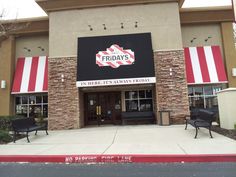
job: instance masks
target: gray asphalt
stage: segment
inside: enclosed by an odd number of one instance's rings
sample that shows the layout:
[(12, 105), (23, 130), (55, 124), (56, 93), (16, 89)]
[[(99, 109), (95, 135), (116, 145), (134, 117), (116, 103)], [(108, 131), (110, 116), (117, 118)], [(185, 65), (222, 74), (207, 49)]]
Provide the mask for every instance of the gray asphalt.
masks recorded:
[(236, 177), (236, 163), (169, 163), (147, 164), (50, 164), (28, 163), (0, 163), (0, 177)]

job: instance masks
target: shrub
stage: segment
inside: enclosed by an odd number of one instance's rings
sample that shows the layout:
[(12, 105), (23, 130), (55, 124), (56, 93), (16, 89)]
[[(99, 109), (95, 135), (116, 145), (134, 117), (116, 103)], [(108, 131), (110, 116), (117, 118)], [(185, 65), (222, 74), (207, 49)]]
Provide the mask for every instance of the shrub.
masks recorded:
[(0, 143), (7, 143), (12, 141), (12, 137), (10, 136), (8, 131), (2, 130), (0, 130)]
[(11, 120), (13, 120), (21, 117), (17, 116), (0, 116), (0, 130), (4, 130), (8, 131), (11, 130)]

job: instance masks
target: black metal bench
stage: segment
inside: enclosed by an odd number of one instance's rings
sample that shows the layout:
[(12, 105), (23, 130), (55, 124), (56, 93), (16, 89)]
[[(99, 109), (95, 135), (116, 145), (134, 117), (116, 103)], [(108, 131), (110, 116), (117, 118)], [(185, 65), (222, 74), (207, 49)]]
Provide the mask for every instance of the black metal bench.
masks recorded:
[(135, 111), (137, 112), (122, 112), (121, 115), (122, 120), (122, 124), (125, 124), (126, 121), (138, 121), (142, 120), (144, 121), (149, 120), (153, 122), (155, 121), (155, 117), (154, 113), (150, 111), (146, 112), (141, 112)]
[(47, 135), (48, 135), (47, 129), (47, 125), (46, 124), (42, 125), (37, 125), (34, 118), (21, 118), (19, 119), (12, 120), (12, 126), (14, 133), (13, 140), (15, 144), (16, 138), (16, 134), (20, 133), (25, 132), (27, 137), (27, 141), (30, 142), (28, 137), (28, 133), (36, 130), (35, 135), (37, 135), (37, 131), (39, 130), (45, 130)]
[(200, 109), (198, 110), (192, 111), (190, 117), (187, 117), (186, 119), (186, 123), (185, 130), (187, 129), (187, 125), (189, 124), (193, 126), (196, 130), (195, 137), (193, 138), (197, 138), (198, 132), (198, 130), (201, 128), (199, 127), (208, 128), (209, 132), (211, 138), (213, 138), (212, 133), (211, 135), (211, 130), (212, 122), (215, 121), (215, 113), (204, 109)]

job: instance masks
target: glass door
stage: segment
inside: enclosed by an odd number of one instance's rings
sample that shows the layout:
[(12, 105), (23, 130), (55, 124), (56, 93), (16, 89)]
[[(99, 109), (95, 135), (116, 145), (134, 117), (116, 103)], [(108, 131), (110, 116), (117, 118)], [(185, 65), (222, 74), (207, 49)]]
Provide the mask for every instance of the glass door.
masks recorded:
[(104, 124), (116, 124), (118, 120), (119, 122), (120, 117), (121, 105), (121, 93), (119, 92), (108, 92), (104, 93), (89, 93), (85, 94), (85, 101), (86, 105), (85, 110), (85, 121), (86, 125), (90, 125), (99, 124), (97, 125)]

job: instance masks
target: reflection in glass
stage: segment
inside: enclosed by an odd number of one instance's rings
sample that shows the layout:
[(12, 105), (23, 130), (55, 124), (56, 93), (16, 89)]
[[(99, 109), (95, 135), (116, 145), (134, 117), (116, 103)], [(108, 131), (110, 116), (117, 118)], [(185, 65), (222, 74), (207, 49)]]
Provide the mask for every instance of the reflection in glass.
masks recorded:
[(29, 96), (29, 104), (35, 104), (36, 102), (36, 96)]
[(28, 104), (28, 97), (26, 96), (22, 96), (22, 104)]
[(146, 90), (146, 98), (152, 98), (152, 90)]
[(126, 100), (126, 111), (129, 112), (134, 111), (138, 111), (138, 100)]
[(144, 90), (140, 90), (139, 93), (139, 98), (145, 98), (145, 91)]
[(194, 91), (195, 93), (193, 94), (198, 95), (203, 95), (203, 91), (202, 87), (194, 87)]

